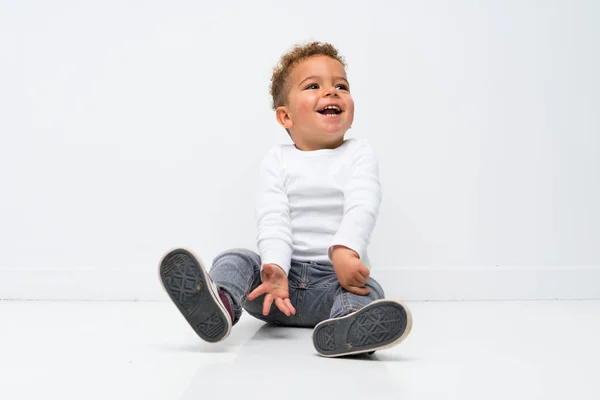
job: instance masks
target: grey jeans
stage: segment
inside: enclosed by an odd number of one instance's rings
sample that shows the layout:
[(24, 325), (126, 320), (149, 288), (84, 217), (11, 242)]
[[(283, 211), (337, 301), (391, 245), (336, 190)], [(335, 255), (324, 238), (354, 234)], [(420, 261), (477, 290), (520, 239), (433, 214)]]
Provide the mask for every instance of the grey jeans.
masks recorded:
[(260, 272), (261, 262), (260, 256), (252, 251), (243, 249), (234, 249), (219, 254), (215, 259), (209, 273), (215, 284), (227, 292), (233, 301), (232, 307), (234, 312), (234, 324), (240, 319), (243, 309), (256, 318), (276, 325), (311, 327), (326, 319), (338, 317), (357, 311), (373, 301), (384, 298), (384, 292), (380, 285), (373, 279), (369, 277), (367, 285), (371, 290), (369, 294), (365, 296), (357, 295), (349, 292), (342, 288), (331, 265), (323, 265), (312, 262), (308, 263), (292, 262), (288, 277), (290, 300), (297, 313), (288, 317), (273, 304), (268, 316), (262, 315), (264, 294), (252, 301), (247, 301), (247, 295), (261, 284)]

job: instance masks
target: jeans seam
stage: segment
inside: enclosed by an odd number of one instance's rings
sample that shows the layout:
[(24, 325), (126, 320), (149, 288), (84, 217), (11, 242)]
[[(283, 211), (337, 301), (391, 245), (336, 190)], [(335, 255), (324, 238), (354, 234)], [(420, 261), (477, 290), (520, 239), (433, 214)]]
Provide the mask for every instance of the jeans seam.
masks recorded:
[(348, 294), (348, 292), (343, 289), (342, 297), (342, 301), (343, 305), (345, 311), (350, 312), (351, 310), (351, 306)]
[[(249, 278), (247, 283), (247, 287), (252, 288), (252, 284), (253, 282), (256, 278), (256, 268), (254, 263), (252, 263), (252, 267), (253, 269), (252, 273)], [(258, 273), (260, 277), (260, 268), (259, 266)]]

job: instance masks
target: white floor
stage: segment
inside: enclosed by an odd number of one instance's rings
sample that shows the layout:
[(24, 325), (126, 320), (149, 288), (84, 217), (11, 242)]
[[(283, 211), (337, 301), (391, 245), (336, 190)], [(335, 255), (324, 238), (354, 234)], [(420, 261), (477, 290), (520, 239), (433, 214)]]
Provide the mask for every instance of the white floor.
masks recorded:
[(310, 329), (272, 328), (246, 315), (224, 343), (211, 345), (197, 338), (173, 305), (167, 302), (112, 303), (106, 302), (0, 302), (0, 399), (145, 399), (206, 399), (215, 394), (220, 399), (355, 399), (545, 399), (600, 399), (600, 301), (530, 301), (526, 302), (407, 302), (413, 313), (414, 325), (411, 335), (398, 347), (377, 353), (373, 358), (327, 359), (317, 356), (312, 346)]

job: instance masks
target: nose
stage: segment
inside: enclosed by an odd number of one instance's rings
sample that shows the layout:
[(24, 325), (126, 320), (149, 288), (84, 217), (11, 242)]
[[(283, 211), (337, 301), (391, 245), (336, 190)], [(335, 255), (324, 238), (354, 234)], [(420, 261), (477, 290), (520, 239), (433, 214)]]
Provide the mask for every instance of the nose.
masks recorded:
[(340, 96), (335, 88), (336, 87), (331, 87), (325, 91), (325, 97), (329, 97), (331, 96), (336, 97)]

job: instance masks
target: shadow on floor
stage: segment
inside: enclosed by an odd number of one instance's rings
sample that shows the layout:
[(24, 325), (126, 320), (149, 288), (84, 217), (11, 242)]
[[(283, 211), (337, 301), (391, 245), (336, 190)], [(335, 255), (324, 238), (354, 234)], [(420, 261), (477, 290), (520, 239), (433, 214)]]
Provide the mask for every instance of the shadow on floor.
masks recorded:
[(226, 360), (215, 360), (201, 365), (180, 400), (196, 400), (210, 393), (221, 393), (227, 398), (241, 397), (245, 399), (282, 397), (286, 399), (299, 398), (318, 394), (318, 399), (327, 396), (354, 398), (361, 393), (370, 398), (398, 398), (401, 378), (390, 372), (389, 363), (409, 362), (414, 360), (381, 351), (371, 356), (361, 355), (339, 358), (325, 358), (318, 355), (312, 344), (312, 329), (280, 327), (264, 323), (246, 342), (242, 343), (235, 349), (236, 355)]

